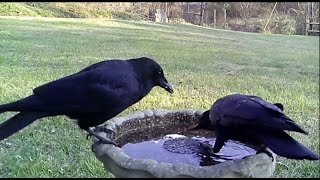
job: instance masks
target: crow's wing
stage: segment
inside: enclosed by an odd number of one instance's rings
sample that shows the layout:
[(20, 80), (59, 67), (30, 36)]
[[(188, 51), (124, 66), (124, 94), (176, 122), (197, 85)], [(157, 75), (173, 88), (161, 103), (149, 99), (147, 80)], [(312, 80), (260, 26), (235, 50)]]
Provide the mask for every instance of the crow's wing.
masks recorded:
[(136, 77), (135, 73), (130, 66), (123, 64), (121, 65), (117, 64), (113, 66), (111, 65), (99, 67), (95, 67), (94, 69), (81, 72), (54, 81), (34, 89), (34, 95), (42, 101), (43, 107), (37, 107), (41, 110), (53, 112), (95, 112), (104, 111), (109, 108), (125, 107), (132, 104), (140, 94), (139, 93), (139, 89), (140, 85)]
[(266, 101), (261, 98), (256, 96), (240, 95), (236, 95), (232, 96), (227, 96), (227, 98), (220, 98), (212, 107), (213, 118), (215, 115), (217, 120), (220, 119), (218, 123), (224, 126), (230, 126), (235, 127), (239, 126), (241, 127), (246, 126), (250, 128), (258, 128), (262, 129), (269, 128), (281, 130), (290, 130), (299, 132), (307, 134), (307, 132), (300, 127), (292, 120), (287, 116), (285, 115), (283, 111), (273, 104)]
[[(106, 60), (95, 63), (85, 68), (78, 72), (79, 73), (81, 73), (87, 71), (92, 71), (92, 70), (106, 66), (114, 66), (117, 64), (122, 64), (126, 63), (126, 61), (118, 59), (112, 59), (110, 60)], [(105, 67), (107, 68), (109, 67)]]
[(273, 131), (267, 132), (269, 131), (263, 133), (257, 134), (257, 136), (263, 144), (264, 144), (268, 147), (275, 153), (278, 155), (288, 158), (295, 159), (319, 160), (319, 155), (312, 151), (302, 144), (283, 131)]

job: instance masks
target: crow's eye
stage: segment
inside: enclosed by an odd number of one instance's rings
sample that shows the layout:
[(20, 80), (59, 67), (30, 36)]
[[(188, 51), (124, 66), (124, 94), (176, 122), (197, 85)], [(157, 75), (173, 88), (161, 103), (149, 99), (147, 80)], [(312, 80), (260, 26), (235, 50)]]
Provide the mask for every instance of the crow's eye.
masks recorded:
[(162, 74), (162, 71), (159, 71), (159, 74)]

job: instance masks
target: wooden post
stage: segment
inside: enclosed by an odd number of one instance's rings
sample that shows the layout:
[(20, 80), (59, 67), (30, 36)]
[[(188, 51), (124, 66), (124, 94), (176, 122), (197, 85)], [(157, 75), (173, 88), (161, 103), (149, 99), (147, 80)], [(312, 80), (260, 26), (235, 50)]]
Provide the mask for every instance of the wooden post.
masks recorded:
[(305, 26), (304, 27), (305, 35), (308, 36), (308, 28), (307, 30), (308, 26), (308, 17), (307, 4), (305, 7), (305, 12), (304, 13), (305, 17), (304, 18)]
[(313, 2), (309, 2), (309, 20), (310, 18), (309, 26), (309, 30), (313, 30), (313, 23), (312, 25), (313, 19)]
[[(185, 20), (184, 13), (185, 12), (185, 9), (184, 8), (182, 8), (182, 11), (181, 11), (181, 16), (183, 16), (181, 18)], [(187, 1), (187, 5), (189, 5)], [(183, 5), (183, 4), (182, 4)], [(183, 6), (182, 6), (183, 7)]]
[(308, 2), (305, 9), (306, 9), (306, 13), (305, 20), (306, 18), (305, 31), (305, 35), (307, 36), (309, 35), (308, 31), (309, 31), (311, 25), (310, 24), (310, 20), (312, 16), (311, 7), (312, 9), (312, 4), (309, 2)]
[(224, 29), (226, 29), (226, 9), (224, 9)]
[(189, 10), (190, 6), (189, 8), (190, 5), (188, 1), (187, 4), (187, 12), (190, 12), (190, 8)]
[(206, 17), (205, 15), (206, 19), (206, 23), (204, 24), (208, 25), (208, 12), (206, 11), (205, 10), (206, 14), (205, 12)]
[(216, 18), (217, 20), (216, 15), (216, 9), (214, 9), (214, 21), (213, 26), (215, 29), (216, 25)]
[(168, 15), (168, 10), (167, 1), (165, 4), (165, 11), (167, 17)]
[(199, 3), (201, 4), (200, 9), (200, 21), (199, 25), (202, 25), (203, 21), (203, 2)]
[(276, 7), (277, 3), (278, 2), (276, 2), (270, 15), (264, 28), (263, 31), (265, 31), (267, 26), (269, 22)]

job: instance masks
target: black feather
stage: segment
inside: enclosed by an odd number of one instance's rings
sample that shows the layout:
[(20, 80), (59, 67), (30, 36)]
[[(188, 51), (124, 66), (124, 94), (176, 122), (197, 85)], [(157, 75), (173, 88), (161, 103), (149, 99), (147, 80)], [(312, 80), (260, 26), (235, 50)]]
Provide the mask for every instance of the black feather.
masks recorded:
[[(266, 146), (280, 156), (293, 159), (299, 159), (318, 160), (319, 156), (297, 141), (284, 132), (284, 130), (295, 131), (300, 133), (307, 134), (305, 130), (298, 125), (283, 112), (283, 105), (280, 103), (273, 104), (259, 97), (255, 96), (240, 94), (232, 94), (221, 98), (214, 102), (210, 110), (209, 119), (207, 118), (201, 119), (208, 122), (200, 122), (204, 125), (211, 125), (214, 129), (217, 139), (213, 149), (215, 153), (220, 151), (224, 144), (228, 140), (235, 140), (240, 142)], [(203, 129), (211, 129), (207, 127)]]
[(150, 92), (153, 87), (159, 86), (172, 93), (173, 89), (164, 76), (162, 68), (157, 62), (149, 58), (142, 57), (140, 58), (125, 60), (107, 60), (91, 65), (76, 73), (45, 84), (34, 89), (32, 95), (20, 100), (6, 104), (0, 105), (0, 113), (8, 111), (18, 111), (20, 113), (0, 125), (1, 140), (8, 137), (38, 119), (47, 116), (65, 115), (72, 119), (76, 119), (80, 128), (89, 132), (89, 128), (99, 125), (114, 117), (127, 108), (139, 101)]

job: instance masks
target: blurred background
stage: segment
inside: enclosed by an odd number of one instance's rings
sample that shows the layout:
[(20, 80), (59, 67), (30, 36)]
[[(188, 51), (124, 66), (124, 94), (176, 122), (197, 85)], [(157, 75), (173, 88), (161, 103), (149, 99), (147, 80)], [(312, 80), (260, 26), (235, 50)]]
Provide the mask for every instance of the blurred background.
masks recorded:
[(275, 34), (298, 35), (319, 35), (319, 2), (83, 2), (79, 3), (69, 2), (40, 2), (10, 3), (4, 2), (0, 4), (0, 16), (31, 16), (54, 17), (77, 18), (110, 18), (115, 19), (146, 20), (150, 20), (158, 22), (177, 23), (189, 23), (198, 25), (238, 31)]

